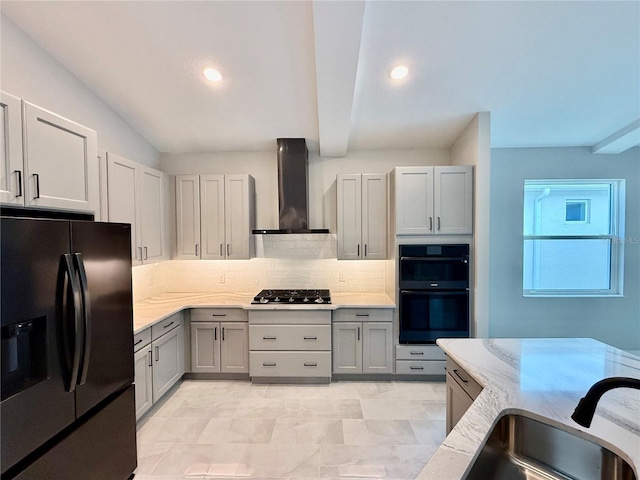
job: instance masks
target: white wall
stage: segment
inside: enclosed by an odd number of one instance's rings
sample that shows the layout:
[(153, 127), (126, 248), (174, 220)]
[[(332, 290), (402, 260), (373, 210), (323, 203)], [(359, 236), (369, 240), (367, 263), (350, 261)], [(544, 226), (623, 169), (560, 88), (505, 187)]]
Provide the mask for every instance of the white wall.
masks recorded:
[[(491, 154), (491, 212), (489, 334), (493, 337), (590, 337), (623, 349), (640, 349), (640, 147), (617, 155), (593, 155), (589, 148), (573, 148), (492, 149)], [(522, 282), (524, 179), (553, 179), (557, 178), (601, 178), (626, 179), (626, 239), (624, 253), (624, 298), (525, 298), (522, 294)]]
[[(96, 130), (98, 134), (98, 149), (112, 152), (148, 166), (155, 167), (159, 166), (159, 155), (156, 149), (90, 90), (6, 17), (0, 16), (0, 89), (55, 113)], [(99, 61), (98, 57), (86, 61)]]

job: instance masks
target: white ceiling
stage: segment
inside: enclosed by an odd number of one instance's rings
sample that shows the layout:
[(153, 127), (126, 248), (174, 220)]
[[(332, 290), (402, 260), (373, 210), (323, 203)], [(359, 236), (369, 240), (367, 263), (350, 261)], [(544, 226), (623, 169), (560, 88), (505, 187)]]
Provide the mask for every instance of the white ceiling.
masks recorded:
[[(449, 147), (477, 111), (491, 111), (492, 147), (553, 146), (593, 146), (640, 119), (640, 2), (593, 1), (589, 2), (541, 1), (510, 2), (346, 1), (243, 1), (47, 2), (2, 0), (1, 11), (124, 118), (160, 152), (271, 150), (277, 137), (303, 137), (324, 156), (340, 156), (353, 149)], [(221, 84), (211, 84), (201, 76), (205, 66), (215, 66), (225, 76)], [(411, 73), (402, 81), (392, 81), (387, 74), (398, 62), (408, 65)]]

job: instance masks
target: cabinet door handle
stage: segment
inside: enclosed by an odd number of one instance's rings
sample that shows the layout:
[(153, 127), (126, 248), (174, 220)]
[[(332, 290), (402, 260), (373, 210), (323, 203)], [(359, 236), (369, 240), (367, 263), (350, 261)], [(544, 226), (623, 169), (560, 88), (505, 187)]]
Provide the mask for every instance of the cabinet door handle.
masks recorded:
[(418, 351), (412, 351), (411, 350), (410, 355), (416, 355), (420, 356), (424, 355), (424, 352)]
[(360, 341), (360, 327), (357, 327), (357, 340)]
[(214, 340), (217, 340), (217, 327), (214, 327)]
[(433, 219), (430, 215), (429, 220), (429, 231), (432, 231), (433, 229)]
[(142, 339), (140, 339), (134, 343), (134, 347), (135, 346), (139, 344), (144, 340)]
[(16, 197), (20, 197), (23, 195), (22, 188), (22, 172), (19, 170), (15, 170), (16, 175), (17, 173), (17, 177), (18, 193), (14, 196)]
[(212, 314), (212, 317), (226, 317), (226, 314)]
[(168, 324), (163, 326), (164, 329), (165, 327), (165, 329), (174, 324), (175, 322), (173, 321)]
[(225, 328), (226, 327), (222, 327), (222, 341), (226, 340), (225, 339), (225, 334), (224, 336)]
[(197, 257), (199, 256), (199, 252), (198, 249), (199, 245), (197, 244), (195, 244), (195, 256)]
[(441, 227), (441, 223), (439, 215), (437, 218), (437, 230), (440, 231)]
[(155, 348), (155, 360), (156, 362), (159, 361), (159, 348), (157, 345)]
[(369, 314), (356, 314), (356, 317), (369, 317)]
[(144, 260), (147, 260), (148, 258), (148, 249), (145, 245), (144, 250)]
[(317, 336), (303, 336), (304, 340), (317, 340)]
[(263, 340), (276, 340), (276, 337), (274, 336), (263, 336)]
[(223, 245), (221, 242), (219, 245), (219, 254), (221, 257), (224, 256), (223, 249)]
[(366, 258), (367, 254), (367, 244), (364, 244), (364, 255)]
[(140, 257), (136, 256), (136, 260), (138, 260), (142, 261), (142, 247), (137, 247), (137, 249), (139, 252), (139, 256)]
[(230, 245), (228, 242), (226, 246), (226, 251), (228, 257), (230, 254)]
[(410, 369), (413, 370), (424, 370), (424, 367), (422, 367), (410, 366)]
[(151, 349), (148, 353), (149, 358), (149, 362), (148, 366), (150, 367), (154, 366), (152, 365), (153, 359), (152, 353)]
[(35, 181), (36, 189), (36, 193), (34, 199), (36, 199), (40, 198), (40, 191), (39, 174), (35, 173), (33, 174)]
[(360, 257), (360, 244), (357, 244), (357, 256)]
[(468, 383), (468, 380), (464, 379), (459, 373), (457, 369), (454, 369), (453, 371), (456, 376), (464, 383)]
[(274, 367), (276, 366), (276, 362), (263, 362), (263, 366), (266, 367)]
[(312, 362), (306, 363), (305, 361), (304, 366), (307, 367), (317, 367), (318, 364), (316, 362)]

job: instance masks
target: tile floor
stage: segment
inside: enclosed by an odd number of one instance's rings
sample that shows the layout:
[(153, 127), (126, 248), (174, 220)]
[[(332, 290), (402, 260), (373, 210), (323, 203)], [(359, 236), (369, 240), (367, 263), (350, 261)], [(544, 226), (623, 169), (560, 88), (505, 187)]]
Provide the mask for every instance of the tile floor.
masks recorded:
[(414, 479), (445, 437), (445, 383), (399, 382), (336, 382), (329, 385), (253, 385), (247, 381), (184, 381), (138, 425), (138, 467), (134, 480), (221, 479), (255, 478), (264, 479)]

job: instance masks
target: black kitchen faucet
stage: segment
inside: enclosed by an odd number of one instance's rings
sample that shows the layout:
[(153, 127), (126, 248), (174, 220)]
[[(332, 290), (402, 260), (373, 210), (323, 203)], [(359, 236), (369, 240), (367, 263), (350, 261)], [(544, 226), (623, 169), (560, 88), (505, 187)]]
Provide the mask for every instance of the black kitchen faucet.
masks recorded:
[(595, 411), (597, 404), (604, 393), (612, 389), (619, 388), (627, 388), (640, 389), (640, 379), (625, 377), (612, 377), (597, 382), (591, 387), (587, 393), (579, 402), (574, 412), (571, 417), (575, 422), (585, 427), (590, 427)]

